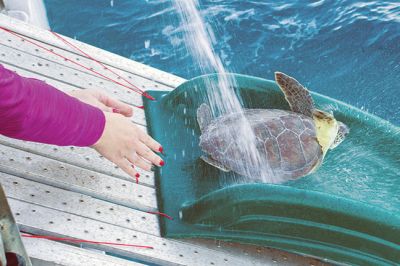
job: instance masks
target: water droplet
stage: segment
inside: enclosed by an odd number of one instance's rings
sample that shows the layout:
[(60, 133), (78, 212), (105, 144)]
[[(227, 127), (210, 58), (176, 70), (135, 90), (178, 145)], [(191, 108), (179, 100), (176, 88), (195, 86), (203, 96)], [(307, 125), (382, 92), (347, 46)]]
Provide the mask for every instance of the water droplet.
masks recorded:
[(150, 40), (146, 40), (144, 43), (145, 48), (148, 49), (150, 46)]

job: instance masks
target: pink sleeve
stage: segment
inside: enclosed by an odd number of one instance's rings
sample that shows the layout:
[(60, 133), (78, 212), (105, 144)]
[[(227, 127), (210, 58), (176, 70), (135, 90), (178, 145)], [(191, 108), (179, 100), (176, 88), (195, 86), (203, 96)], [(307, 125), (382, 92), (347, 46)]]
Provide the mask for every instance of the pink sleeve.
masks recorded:
[(58, 90), (42, 81), (30, 78), (22, 77), (0, 65), (0, 134), (13, 138), (24, 140), (63, 146), (69, 145), (78, 146), (91, 146), (100, 138), (103, 132), (105, 124), (105, 116), (101, 110), (86, 104)]

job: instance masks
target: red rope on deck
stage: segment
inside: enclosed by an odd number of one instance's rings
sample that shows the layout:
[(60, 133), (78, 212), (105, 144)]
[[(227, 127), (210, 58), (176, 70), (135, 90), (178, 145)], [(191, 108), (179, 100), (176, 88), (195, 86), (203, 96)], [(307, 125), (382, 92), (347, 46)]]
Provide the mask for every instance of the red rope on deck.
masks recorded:
[[(121, 79), (128, 83), (131, 86), (128, 86), (118, 81), (104, 75), (93, 69), (75, 61), (60, 54), (55, 52), (51, 49), (49, 49), (40, 44), (33, 41), (9, 29), (0, 26), (0, 29), (21, 39), (48, 52), (76, 65), (81, 67), (105, 79), (138, 93), (151, 100), (156, 100), (146, 92), (140, 89), (124, 78), (119, 75), (115, 72), (103, 64), (74, 45), (66, 40), (56, 33), (51, 31), (51, 33), (64, 42), (64, 43), (77, 50), (81, 53), (86, 56), (91, 60), (99, 64), (105, 69), (111, 72)], [(141, 106), (137, 107), (141, 109)]]
[(129, 81), (115, 72), (111, 69), (82, 50), (78, 47), (69, 42), (58, 34), (56, 32), (50, 31), (52, 34), (69, 46), (86, 56), (93, 61), (97, 63), (104, 68), (104, 69), (109, 71), (115, 75), (119, 78), (126, 82), (138, 91), (140, 91), (142, 95), (152, 100), (154, 100), (154, 98), (147, 94), (147, 93), (140, 89)]
[(172, 220), (174, 219), (170, 216), (164, 213), (158, 212), (149, 212), (151, 211), (147, 212), (147, 213), (152, 214), (159, 215), (164, 217), (170, 220)]

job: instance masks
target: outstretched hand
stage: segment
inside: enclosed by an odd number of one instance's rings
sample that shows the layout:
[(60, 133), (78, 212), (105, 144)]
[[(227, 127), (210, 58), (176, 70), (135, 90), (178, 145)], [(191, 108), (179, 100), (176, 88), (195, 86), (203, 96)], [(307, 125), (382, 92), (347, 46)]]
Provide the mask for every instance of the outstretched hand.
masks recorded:
[(68, 93), (69, 95), (78, 99), (83, 102), (96, 107), (100, 109), (105, 112), (110, 112), (119, 113), (127, 117), (131, 117), (133, 115), (133, 111), (131, 107), (127, 104), (117, 100), (109, 96), (105, 93), (99, 90), (91, 89), (84, 90), (74, 90)]
[(113, 162), (124, 171), (133, 177), (139, 178), (140, 174), (137, 171), (134, 166), (141, 168), (146, 171), (150, 171), (153, 164), (157, 166), (164, 166), (164, 161), (156, 153), (162, 151), (162, 146), (134, 124), (127, 118), (133, 115), (133, 111), (130, 106), (108, 96), (100, 91), (94, 90), (84, 90), (80, 91), (73, 91), (68, 94), (78, 99), (83, 102), (99, 108), (104, 111), (106, 121), (103, 133), (99, 140), (92, 147), (106, 158)]

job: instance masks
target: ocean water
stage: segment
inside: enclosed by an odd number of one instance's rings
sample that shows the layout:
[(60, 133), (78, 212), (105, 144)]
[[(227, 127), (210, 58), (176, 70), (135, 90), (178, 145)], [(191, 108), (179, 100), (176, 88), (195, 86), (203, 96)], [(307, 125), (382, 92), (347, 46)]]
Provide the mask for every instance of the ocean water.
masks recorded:
[[(400, 1), (359, 1), (349, 0), (327, 1), (308, 1), (294, 0), (290, 1), (200, 0), (201, 13), (215, 32), (215, 50), (223, 60), (223, 64), (229, 69), (236, 72), (272, 79), (274, 71), (281, 71), (295, 77), (310, 89), (361, 108), (388, 120), (400, 126)], [(68, 0), (45, 0), (51, 28), (56, 31), (121, 55), (189, 79), (202, 73), (194, 63), (184, 44), (183, 31), (176, 11), (171, 0)]]

